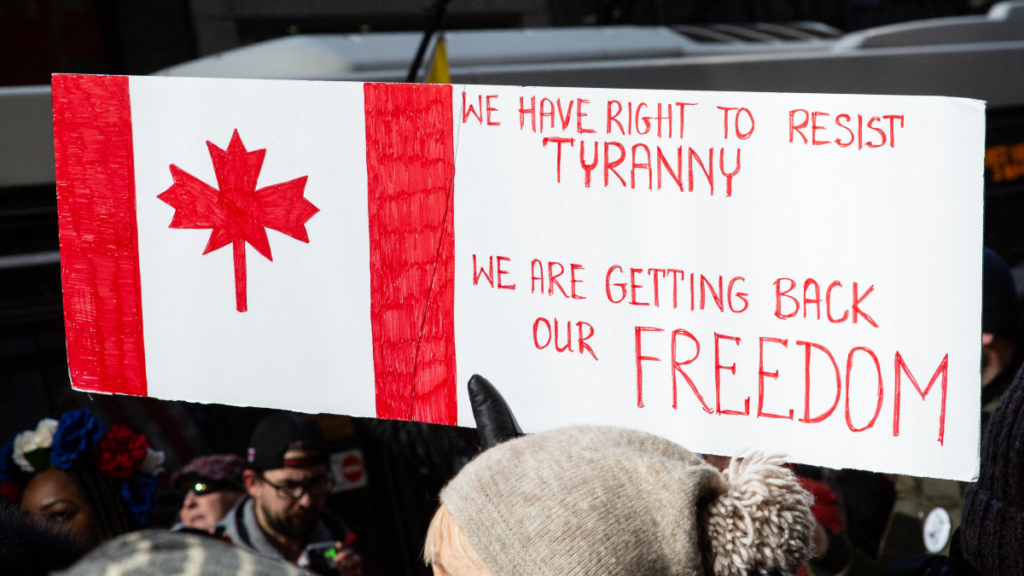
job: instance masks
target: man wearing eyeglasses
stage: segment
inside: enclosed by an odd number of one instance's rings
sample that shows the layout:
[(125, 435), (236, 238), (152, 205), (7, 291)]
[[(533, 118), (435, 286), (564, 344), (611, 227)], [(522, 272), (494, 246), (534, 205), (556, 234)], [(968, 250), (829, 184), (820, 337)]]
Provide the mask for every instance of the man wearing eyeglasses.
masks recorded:
[(316, 423), (298, 414), (282, 413), (265, 418), (256, 428), (251, 439), (242, 478), (247, 494), (219, 523), (225, 537), (234, 544), (246, 547), (266, 556), (285, 560), (326, 574), (346, 576), (362, 576), (361, 558), (350, 548), (355, 538), (342, 519), (325, 509), (326, 498), (332, 486), (328, 465), (329, 455), (324, 435)]

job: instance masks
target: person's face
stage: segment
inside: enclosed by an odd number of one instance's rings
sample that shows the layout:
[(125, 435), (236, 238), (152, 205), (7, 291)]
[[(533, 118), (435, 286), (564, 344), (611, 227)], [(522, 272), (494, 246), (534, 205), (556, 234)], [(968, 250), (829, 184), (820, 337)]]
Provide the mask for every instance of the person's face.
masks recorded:
[[(307, 536), (314, 527), (326, 501), (329, 479), (326, 466), (321, 464), (306, 467), (284, 468), (269, 470), (259, 473), (246, 471), (246, 488), (259, 508), (268, 528), (283, 536), (291, 538), (301, 538)], [(305, 453), (298, 451), (290, 451), (285, 454), (285, 459), (299, 459), (305, 457)]]
[(987, 385), (1001, 373), (1012, 360), (1016, 347), (1013, 341), (988, 333), (982, 333), (982, 364), (981, 373), (983, 386)]
[(100, 535), (87, 504), (71, 477), (65, 472), (56, 468), (36, 474), (25, 488), (22, 501), (22, 508), (29, 514), (56, 530), (66, 530), (69, 535), (84, 546), (92, 547), (99, 543)]
[(180, 512), (181, 522), (185, 527), (205, 531), (212, 533), (217, 522), (227, 514), (241, 496), (241, 493), (233, 490), (224, 489), (216, 491), (199, 494), (190, 489), (186, 494)]

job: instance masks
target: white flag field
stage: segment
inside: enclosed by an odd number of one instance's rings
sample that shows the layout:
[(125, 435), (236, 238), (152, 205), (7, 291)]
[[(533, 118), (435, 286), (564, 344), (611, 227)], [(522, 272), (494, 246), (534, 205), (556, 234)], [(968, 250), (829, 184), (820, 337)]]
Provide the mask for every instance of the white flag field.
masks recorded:
[(575, 424), (615, 425), (657, 433), (700, 453), (731, 455), (746, 449), (785, 454), (792, 462), (963, 480), (977, 477), (979, 449), (984, 103), (958, 98), (592, 89), (55, 75), (53, 90), (62, 276), (70, 373), (75, 390), (473, 426), (466, 382), (477, 373), (499, 387), (526, 433)]

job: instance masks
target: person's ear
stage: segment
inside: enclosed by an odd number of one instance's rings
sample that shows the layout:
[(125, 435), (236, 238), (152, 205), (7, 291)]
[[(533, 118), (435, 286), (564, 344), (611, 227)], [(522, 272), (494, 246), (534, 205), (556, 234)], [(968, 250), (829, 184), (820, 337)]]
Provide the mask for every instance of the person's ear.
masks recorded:
[(517, 422), (508, 404), (494, 385), (485, 378), (474, 374), (467, 385), (472, 409), (477, 427), (481, 451), (486, 450), (503, 442), (525, 435)]
[(244, 470), (242, 478), (246, 491), (251, 497), (256, 498), (259, 492), (259, 478), (256, 472), (249, 470)]

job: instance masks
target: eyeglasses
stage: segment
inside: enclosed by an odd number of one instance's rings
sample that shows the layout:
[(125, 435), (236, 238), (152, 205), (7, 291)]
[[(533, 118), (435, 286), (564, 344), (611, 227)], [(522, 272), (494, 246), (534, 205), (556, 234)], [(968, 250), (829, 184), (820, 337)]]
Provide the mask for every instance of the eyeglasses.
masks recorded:
[(282, 485), (278, 485), (271, 482), (261, 474), (259, 476), (262, 481), (274, 488), (277, 493), (281, 498), (293, 501), (299, 501), (304, 495), (308, 493), (315, 498), (322, 498), (333, 488), (334, 482), (330, 475), (325, 475), (317, 477), (305, 482), (299, 482), (289, 481)]

